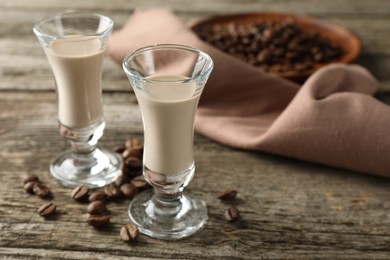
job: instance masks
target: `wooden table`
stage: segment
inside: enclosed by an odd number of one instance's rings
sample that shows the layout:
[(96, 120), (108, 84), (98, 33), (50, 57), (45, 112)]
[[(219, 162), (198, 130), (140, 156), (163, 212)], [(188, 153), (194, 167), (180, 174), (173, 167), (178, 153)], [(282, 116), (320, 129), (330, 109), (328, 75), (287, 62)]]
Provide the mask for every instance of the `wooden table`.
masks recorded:
[[(100, 12), (113, 18), (117, 29), (121, 27), (135, 7), (165, 6), (174, 9), (184, 21), (218, 14), (255, 11), (279, 11), (309, 14), (344, 25), (354, 31), (362, 40), (362, 54), (357, 63), (364, 65), (379, 79), (382, 87), (377, 97), (389, 103), (390, 75), (390, 3), (386, 0), (270, 1), (202, 0), (198, 1), (164, 0), (138, 1), (117, 0), (103, 1), (17, 0), (0, 0), (0, 259), (37, 259), (115, 259), (128, 257), (141, 258), (192, 259), (329, 258), (359, 259), (363, 258), (390, 259), (390, 180), (266, 154), (235, 150), (218, 144), (200, 135), (195, 136), (196, 175), (189, 188), (208, 204), (209, 220), (202, 230), (189, 238), (177, 241), (156, 240), (142, 235), (137, 243), (127, 244), (119, 239), (120, 226), (129, 222), (126, 211), (128, 202), (110, 203), (111, 221), (109, 228), (98, 231), (87, 225), (86, 204), (75, 203), (70, 197), (70, 190), (60, 186), (49, 176), (48, 165), (55, 155), (67, 149), (68, 145), (58, 134), (56, 114), (56, 99), (51, 69), (32, 31), (33, 23), (42, 17), (69, 9)], [(107, 58), (104, 67), (104, 105), (107, 127), (100, 145), (109, 148), (122, 144), (127, 138), (143, 138), (143, 130), (137, 102), (121, 69)], [(20, 177), (27, 173), (37, 174), (52, 189), (59, 213), (55, 219), (44, 220), (35, 212), (43, 202), (41, 198), (24, 193)], [(215, 195), (226, 188), (235, 188), (240, 192), (234, 203), (241, 211), (242, 219), (233, 223), (226, 222), (222, 214), (229, 205), (218, 200)]]

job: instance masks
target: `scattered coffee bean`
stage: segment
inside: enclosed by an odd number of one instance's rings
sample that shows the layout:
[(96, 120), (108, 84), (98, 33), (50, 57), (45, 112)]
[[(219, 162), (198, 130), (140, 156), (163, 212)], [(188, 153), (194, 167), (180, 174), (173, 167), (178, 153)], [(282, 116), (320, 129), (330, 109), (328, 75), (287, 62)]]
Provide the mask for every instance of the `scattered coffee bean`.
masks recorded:
[(106, 194), (107, 198), (111, 200), (115, 200), (119, 199), (123, 197), (123, 195), (120, 189), (115, 183), (111, 183), (111, 184), (105, 186), (104, 189), (104, 193)]
[(326, 63), (339, 58), (344, 54), (344, 50), (334, 42), (318, 33), (306, 31), (302, 28), (291, 18), (281, 22), (265, 21), (252, 22), (244, 25), (242, 24), (231, 23), (224, 25), (215, 25), (195, 28), (195, 32), (200, 36), (200, 38), (221, 50), (253, 65), (272, 73), (278, 73), (290, 71), (301, 71), (313, 69), (317, 63)]
[(141, 174), (142, 166), (142, 162), (139, 158), (132, 156), (126, 158), (123, 165), (122, 170), (123, 175), (130, 176), (128, 177), (133, 177)]
[(231, 200), (235, 198), (237, 194), (237, 191), (233, 189), (230, 189), (226, 190), (218, 194), (218, 198), (221, 200)]
[(34, 185), (38, 182), (34, 181), (30, 181), (24, 184), (24, 190), (29, 193), (33, 194), (34, 193), (33, 189)]
[(110, 221), (110, 217), (108, 216), (94, 215), (90, 215), (88, 219), (87, 218), (87, 223), (95, 228), (100, 228), (104, 227), (108, 225)]
[(71, 193), (71, 197), (75, 200), (80, 201), (86, 198), (87, 198), (89, 192), (89, 188), (88, 187), (84, 185), (81, 185), (74, 188)]
[(123, 163), (122, 168), (122, 174), (115, 180), (115, 184), (119, 187), (125, 184), (130, 182), (131, 180), (132, 179), (128, 176), (123, 174), (124, 170), (123, 168), (126, 167)]
[(35, 183), (33, 186), (33, 193), (42, 198), (47, 198), (51, 196), (51, 192), (49, 188), (43, 184), (39, 183)]
[(138, 175), (140, 176), (137, 176), (131, 180), (131, 184), (137, 188), (142, 190), (143, 189), (149, 188), (150, 186), (149, 184), (145, 179), (143, 175)]
[(90, 201), (88, 202), (99, 201), (105, 202), (107, 201), (106, 194), (102, 191), (96, 191), (92, 193), (91, 193), (88, 199)]
[(132, 224), (127, 224), (123, 226), (122, 227), (120, 231), (120, 236), (123, 241), (130, 242), (137, 240), (139, 236), (139, 232), (138, 227), (134, 224), (130, 223)]
[(141, 146), (141, 144), (139, 140), (137, 139), (131, 138), (133, 139), (130, 139), (126, 140), (125, 145), (126, 148), (130, 148), (137, 147)]
[(125, 164), (129, 167), (135, 170), (139, 170), (142, 166), (142, 162), (138, 157), (132, 156), (131, 157), (127, 157), (124, 162), (124, 164)]
[(127, 183), (123, 185), (120, 188), (124, 196), (128, 199), (133, 199), (135, 195), (136, 195), (138, 191), (137, 187), (136, 187), (131, 183)]
[(119, 153), (117, 154), (122, 154), (126, 149), (126, 147), (124, 146), (119, 146), (114, 148), (114, 152)]
[(238, 219), (240, 215), (239, 210), (235, 207), (231, 207), (226, 210), (224, 215), (227, 221), (230, 222), (234, 221)]
[(25, 184), (29, 182), (38, 182), (40, 181), (38, 177), (36, 175), (30, 174), (28, 174), (24, 176), (23, 179), (23, 184)]
[(142, 158), (143, 152), (143, 147), (141, 146), (133, 146), (135, 147), (128, 148), (122, 153), (122, 157), (126, 159), (126, 158), (131, 157), (133, 157)]
[(91, 214), (99, 214), (105, 211), (106, 209), (106, 204), (103, 202), (99, 200), (97, 200), (90, 203), (87, 208), (87, 212)]
[(56, 209), (56, 205), (50, 202), (51, 203), (46, 203), (41, 206), (37, 211), (39, 215), (43, 217), (47, 217), (55, 213)]
[(133, 173), (131, 171), (127, 166), (126, 164), (122, 164), (121, 168), (122, 174), (116, 179), (115, 183), (119, 186), (123, 185), (123, 184), (127, 183), (136, 175), (132, 176)]

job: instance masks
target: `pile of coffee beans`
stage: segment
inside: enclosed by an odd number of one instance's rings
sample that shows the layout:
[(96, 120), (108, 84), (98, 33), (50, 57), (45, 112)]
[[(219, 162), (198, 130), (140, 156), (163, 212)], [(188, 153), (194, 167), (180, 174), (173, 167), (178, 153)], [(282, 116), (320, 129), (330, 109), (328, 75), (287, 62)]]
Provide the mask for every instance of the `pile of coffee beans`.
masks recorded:
[[(100, 228), (104, 227), (108, 225), (110, 221), (110, 217), (102, 214), (107, 211), (106, 204), (107, 200), (105, 194), (100, 195), (95, 195), (96, 192), (93, 192), (90, 196), (90, 190), (86, 185), (81, 185), (74, 188), (70, 194), (71, 198), (78, 202), (83, 203), (83, 202), (90, 201), (90, 203), (87, 207), (87, 212), (90, 214), (87, 220), (87, 223), (95, 228)], [(91, 196), (94, 200), (93, 201), (88, 200)]]
[(23, 180), (24, 190), (30, 194), (34, 194), (42, 198), (49, 199), (53, 196), (50, 189), (44, 184), (40, 181), (39, 177), (33, 174), (29, 174), (25, 176), (24, 175)]
[(316, 32), (306, 31), (299, 26), (291, 17), (281, 22), (277, 22), (266, 20), (242, 24), (233, 23), (225, 24), (216, 24), (209, 26), (204, 26), (194, 29), (200, 38), (221, 50), (234, 56), (256, 67), (272, 73), (281, 73), (293, 71), (304, 71), (313, 69), (316, 64), (324, 64), (341, 57), (345, 53), (340, 46)]
[[(138, 139), (128, 139), (123, 146), (115, 148), (116, 153), (121, 154), (124, 162), (122, 168), (122, 174), (118, 177), (116, 181), (92, 192), (90, 190), (87, 186), (82, 185), (73, 189), (71, 193), (71, 197), (78, 202), (84, 202), (88, 201), (87, 212), (90, 214), (87, 220), (87, 223), (94, 228), (98, 229), (106, 227), (110, 222), (109, 212), (107, 209), (107, 204), (113, 201), (118, 201), (126, 199), (130, 200), (134, 198), (140, 191), (151, 187), (142, 175), (142, 166), (143, 146)], [(123, 241), (130, 242), (135, 241), (138, 237), (138, 227), (131, 223), (123, 226), (120, 232), (120, 236)]]

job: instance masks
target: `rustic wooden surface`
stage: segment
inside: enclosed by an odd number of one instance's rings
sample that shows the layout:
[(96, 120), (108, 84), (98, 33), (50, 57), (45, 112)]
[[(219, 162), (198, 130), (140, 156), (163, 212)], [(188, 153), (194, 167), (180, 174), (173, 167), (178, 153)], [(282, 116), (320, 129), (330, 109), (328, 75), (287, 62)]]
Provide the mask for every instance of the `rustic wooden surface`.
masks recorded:
[[(0, 0), (0, 259), (119, 259), (129, 257), (136, 259), (149, 258), (176, 259), (297, 259), (301, 258), (344, 259), (390, 259), (390, 180), (270, 155), (235, 150), (215, 143), (199, 135), (195, 136), (195, 149), (197, 173), (189, 188), (208, 203), (209, 220), (203, 229), (190, 238), (177, 241), (164, 241), (141, 236), (137, 243), (130, 245), (119, 240), (119, 228), (129, 222), (126, 211), (128, 202), (111, 203), (108, 207), (111, 213), (111, 225), (100, 232), (86, 225), (86, 205), (74, 202), (69, 196), (70, 190), (60, 186), (50, 177), (48, 166), (53, 157), (69, 146), (58, 134), (56, 118), (56, 100), (52, 75), (45, 57), (32, 31), (33, 23), (44, 16), (68, 9), (95, 11), (111, 16), (119, 29), (135, 7), (151, 7), (162, 6), (172, 8), (185, 21), (217, 14), (254, 11), (282, 11), (314, 15), (343, 25), (351, 29), (361, 38), (363, 46), (362, 55), (357, 62), (364, 65), (379, 79), (381, 86), (378, 98), (390, 104), (390, 73), (390, 3), (386, 0), (334, 0), (324, 1), (302, 0), (297, 1), (213, 0), (188, 1), (174, 0), (130, 1), (126, 0), (94, 1), (24, 0)], [(143, 138), (140, 113), (123, 71), (107, 58), (104, 67), (104, 100), (107, 128), (100, 145), (112, 149), (130, 137)], [(21, 176), (28, 172), (37, 174), (53, 191), (59, 213), (54, 219), (44, 220), (35, 213), (36, 209), (43, 201), (24, 192), (21, 183)], [(233, 203), (241, 210), (242, 219), (231, 225), (224, 220), (223, 212), (229, 206), (216, 198), (216, 193), (227, 188), (237, 188), (240, 196)]]

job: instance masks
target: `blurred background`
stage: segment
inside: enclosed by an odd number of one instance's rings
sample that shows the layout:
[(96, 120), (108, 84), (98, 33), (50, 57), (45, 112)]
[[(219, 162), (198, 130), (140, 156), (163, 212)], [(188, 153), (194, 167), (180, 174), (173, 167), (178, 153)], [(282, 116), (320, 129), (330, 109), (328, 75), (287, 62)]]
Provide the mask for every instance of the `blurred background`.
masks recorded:
[[(0, 88), (17, 88), (34, 87), (42, 89), (53, 88), (52, 83), (44, 80), (43, 74), (50, 73), (44, 56), (32, 32), (32, 26), (35, 21), (49, 15), (68, 10), (80, 10), (98, 12), (111, 17), (115, 22), (115, 30), (120, 30), (135, 8), (143, 8), (162, 7), (172, 9), (185, 23), (218, 15), (254, 12), (284, 12), (309, 15), (339, 24), (353, 31), (361, 39), (362, 49), (360, 57), (356, 62), (368, 68), (377, 78), (380, 82), (382, 91), (390, 90), (390, 2), (383, 0), (329, 0), (325, 1), (317, 0), (201, 0), (194, 1), (184, 0), (97, 0), (86, 1), (67, 0), (0, 0), (0, 21), (1, 25), (0, 32), (0, 71), (2, 78), (0, 82)], [(110, 84), (104, 84), (105, 88), (112, 89), (123, 89), (122, 72), (117, 73), (114, 64), (106, 64), (104, 80)], [(25, 71), (18, 59), (22, 59), (24, 63), (30, 61), (32, 53), (37, 57), (31, 60), (35, 64), (34, 68), (28, 67), (30, 71)], [(25, 72), (34, 77), (34, 81), (26, 81)], [(10, 64), (9, 54), (14, 56)]]

